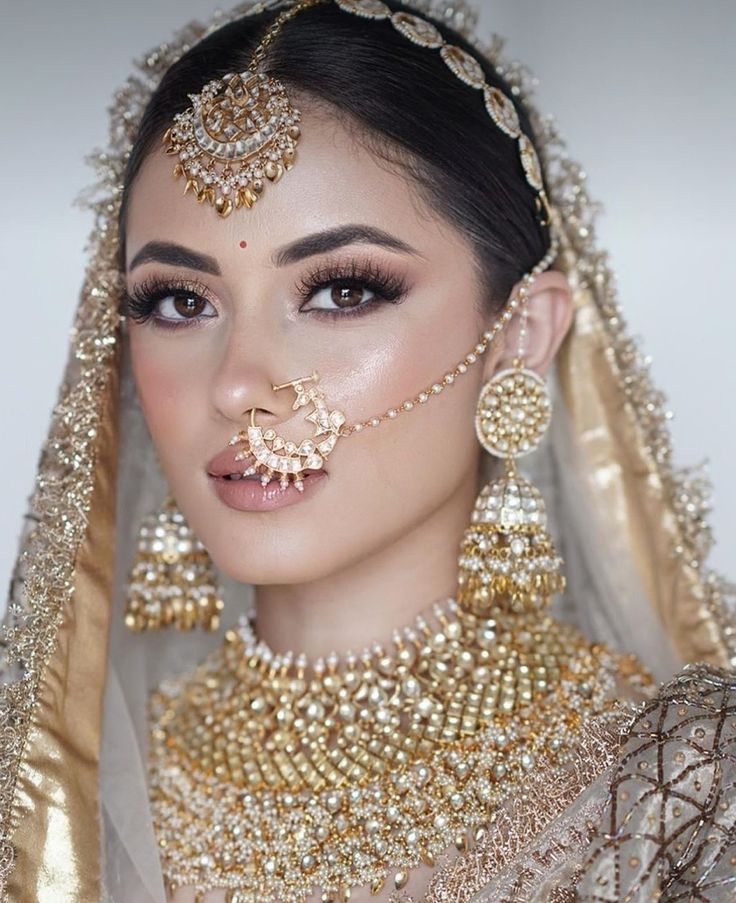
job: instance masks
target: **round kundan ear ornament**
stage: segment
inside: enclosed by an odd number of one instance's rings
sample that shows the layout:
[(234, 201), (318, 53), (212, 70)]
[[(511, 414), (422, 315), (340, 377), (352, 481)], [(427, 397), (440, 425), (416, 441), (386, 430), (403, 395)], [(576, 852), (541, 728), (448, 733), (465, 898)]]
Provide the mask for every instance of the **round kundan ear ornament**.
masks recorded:
[(513, 367), (499, 372), (485, 383), (478, 400), (475, 421), (476, 434), (481, 444), (490, 454), (500, 457), (510, 456), (521, 457), (533, 451), (539, 444), (551, 421), (551, 403), (545, 380), (537, 373), (527, 368)]

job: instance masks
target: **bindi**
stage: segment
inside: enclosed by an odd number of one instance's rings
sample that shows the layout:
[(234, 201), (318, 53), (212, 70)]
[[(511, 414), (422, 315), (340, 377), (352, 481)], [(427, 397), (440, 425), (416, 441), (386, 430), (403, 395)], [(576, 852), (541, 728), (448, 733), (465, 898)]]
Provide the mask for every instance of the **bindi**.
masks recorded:
[(242, 249), (246, 248), (247, 247), (247, 243), (245, 240), (241, 240), (239, 243), (239, 247)]

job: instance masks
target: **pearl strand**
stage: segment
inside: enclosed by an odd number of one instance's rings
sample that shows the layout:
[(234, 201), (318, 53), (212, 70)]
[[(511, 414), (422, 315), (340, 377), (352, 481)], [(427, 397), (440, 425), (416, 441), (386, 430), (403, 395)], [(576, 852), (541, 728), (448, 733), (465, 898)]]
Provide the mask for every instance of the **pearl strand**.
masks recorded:
[(271, 675), (281, 672), (284, 676), (293, 668), (297, 677), (302, 678), (308, 671), (319, 677), (326, 672), (337, 673), (343, 666), (350, 670), (360, 663), (368, 668), (382, 657), (395, 654), (400, 659), (407, 644), (415, 643), (423, 635), (427, 635), (437, 628), (443, 628), (460, 617), (460, 607), (454, 597), (446, 597), (432, 603), (431, 611), (436, 623), (429, 623), (427, 612), (419, 612), (409, 624), (393, 630), (391, 638), (396, 648), (394, 653), (388, 652), (381, 642), (373, 641), (357, 653), (351, 649), (341, 653), (333, 650), (312, 660), (303, 651), (297, 654), (292, 649), (278, 654), (255, 633), (253, 614), (241, 616), (235, 633), (244, 645), (244, 653), (255, 664), (259, 661), (269, 668)]
[[(442, 378), (413, 397), (405, 400), (398, 406), (390, 408), (383, 413), (352, 424), (342, 425), (339, 436), (347, 436), (361, 432), (367, 427), (378, 427), (386, 420), (395, 420), (400, 414), (413, 410), (417, 405), (424, 404), (434, 396), (439, 394), (448, 386), (454, 384), (456, 378), (465, 373), (484, 353), (491, 343), (511, 319), (515, 310), (526, 300), (530, 289), (539, 274), (548, 268), (556, 257), (558, 246), (557, 240), (553, 234), (550, 247), (542, 259), (522, 278), (520, 287), (516, 293), (507, 303), (503, 311), (491, 327), (483, 332), (479, 340), (457, 365), (446, 373)], [(522, 323), (522, 330), (526, 336), (526, 318)]]

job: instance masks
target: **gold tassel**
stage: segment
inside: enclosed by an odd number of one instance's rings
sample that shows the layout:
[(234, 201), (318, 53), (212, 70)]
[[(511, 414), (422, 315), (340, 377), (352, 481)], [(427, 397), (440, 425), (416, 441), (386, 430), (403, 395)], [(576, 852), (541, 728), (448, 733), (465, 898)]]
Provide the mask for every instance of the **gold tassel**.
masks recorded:
[(216, 585), (210, 557), (201, 543), (193, 534), (172, 496), (168, 496), (161, 510), (144, 518), (139, 530), (137, 554), (129, 577), (125, 618), (126, 626), (136, 632), (159, 629), (171, 626), (184, 630), (200, 626), (207, 630), (216, 630), (219, 626), (221, 612), (224, 606), (219, 589)]

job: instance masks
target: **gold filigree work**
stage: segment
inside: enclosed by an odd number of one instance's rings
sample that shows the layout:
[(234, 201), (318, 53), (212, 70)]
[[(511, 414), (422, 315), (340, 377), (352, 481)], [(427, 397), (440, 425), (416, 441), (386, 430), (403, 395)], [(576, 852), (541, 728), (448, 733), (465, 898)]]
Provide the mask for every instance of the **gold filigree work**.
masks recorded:
[(624, 661), (540, 612), (504, 616), (503, 621), (478, 617), (449, 600), (435, 607), (431, 623), (421, 617), (387, 650), (378, 647), (347, 658), (343, 668), (333, 656), (307, 667), (305, 660), (275, 655), (257, 640), (247, 621), (192, 676), (166, 683), (153, 697), (150, 780), (153, 815), (165, 875), (171, 887), (193, 885), (198, 892), (222, 886), (238, 901), (302, 901), (317, 888), (329, 899), (344, 899), (352, 887), (367, 885), (378, 891), (389, 879), (402, 888), (418, 864), (431, 864), (453, 842), (466, 846), (473, 831), (486, 825), (502, 801), (534, 770), (566, 762), (583, 723), (610, 711), (615, 679)]

